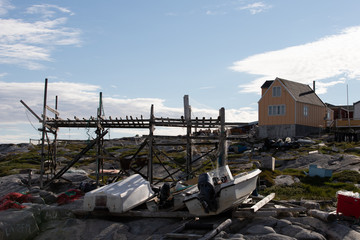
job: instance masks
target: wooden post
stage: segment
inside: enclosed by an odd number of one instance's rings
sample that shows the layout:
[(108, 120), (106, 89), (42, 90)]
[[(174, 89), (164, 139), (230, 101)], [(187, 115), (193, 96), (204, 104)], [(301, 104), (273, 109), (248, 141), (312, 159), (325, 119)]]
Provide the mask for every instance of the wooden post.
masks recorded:
[(43, 188), (43, 178), (44, 170), (45, 152), (45, 141), (46, 123), (46, 114), (47, 96), (47, 90), (48, 80), (46, 77), (45, 81), (44, 96), (43, 108), (42, 123), (42, 130), (41, 149), (41, 161), (40, 180), (40, 188)]
[(189, 97), (190, 96), (186, 95), (184, 97), (184, 115), (187, 127), (187, 131), (186, 140), (187, 140), (186, 149), (187, 154), (186, 161), (186, 170), (187, 180), (192, 177), (190, 175), (191, 171), (192, 153), (191, 133), (191, 107), (189, 104)]
[(100, 136), (102, 135), (103, 130), (101, 126), (102, 112), (102, 92), (100, 92), (99, 99), (99, 104), (97, 118), (97, 128), (96, 132), (97, 136), (97, 159), (96, 157), (97, 165), (96, 184), (98, 187), (99, 183), (99, 177), (100, 171), (103, 165), (102, 163), (101, 154), (102, 144), (103, 140)]
[[(53, 151), (53, 161), (52, 161), (53, 163), (51, 167), (51, 172), (53, 175), (52, 174), (52, 178), (54, 174), (55, 175), (56, 168), (57, 154), (57, 130), (58, 130), (57, 128), (54, 134)], [(55, 109), (57, 112), (58, 106), (58, 96), (56, 96), (55, 99)], [(59, 114), (55, 113), (55, 119), (58, 119), (58, 115)]]
[(153, 151), (154, 151), (153, 147), (153, 143), (154, 139), (153, 135), (155, 128), (154, 124), (155, 124), (154, 110), (154, 106), (152, 103), (151, 107), (149, 127), (149, 135), (148, 140), (149, 145), (148, 166), (147, 172), (148, 178), (148, 180), (152, 185), (153, 181)]
[(220, 126), (219, 145), (219, 166), (225, 166), (227, 163), (226, 158), (227, 158), (226, 139), (227, 135), (226, 137), (225, 120), (225, 110), (226, 109), (222, 108), (219, 110), (220, 120)]

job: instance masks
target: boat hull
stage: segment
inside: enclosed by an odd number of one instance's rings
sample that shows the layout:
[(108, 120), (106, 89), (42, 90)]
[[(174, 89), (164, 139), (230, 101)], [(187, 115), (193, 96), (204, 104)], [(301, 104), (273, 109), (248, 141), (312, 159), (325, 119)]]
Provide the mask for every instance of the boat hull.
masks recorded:
[(85, 194), (84, 198), (83, 209), (86, 211), (93, 211), (97, 209), (106, 209), (110, 212), (115, 213), (122, 213), (130, 210), (146, 202), (150, 198), (154, 196), (154, 193), (151, 188), (149, 182), (144, 179), (138, 174), (135, 174), (121, 181), (110, 184), (94, 190)]
[(201, 203), (198, 197), (198, 193), (192, 195), (186, 198), (185, 198), (184, 202), (190, 213), (196, 216), (203, 216), (216, 215), (229, 209), (240, 205), (243, 201), (247, 199), (252, 192), (256, 189), (256, 187), (258, 176), (261, 172), (261, 170), (257, 169), (248, 173), (242, 174), (235, 176), (233, 181), (227, 182), (220, 185), (219, 195), (216, 199), (218, 207), (216, 211), (212, 211), (206, 212)]

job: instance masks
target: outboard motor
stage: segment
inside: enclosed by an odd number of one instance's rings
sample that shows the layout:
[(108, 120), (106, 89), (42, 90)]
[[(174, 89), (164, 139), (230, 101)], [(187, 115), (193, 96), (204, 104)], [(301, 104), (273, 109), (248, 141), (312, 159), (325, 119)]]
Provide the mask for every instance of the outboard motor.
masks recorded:
[(198, 181), (198, 188), (200, 192), (198, 195), (198, 197), (206, 213), (209, 213), (209, 211), (216, 211), (217, 209), (217, 203), (215, 197), (215, 189), (214, 184), (212, 179), (208, 173), (204, 173), (199, 176)]
[(168, 183), (164, 183), (160, 190), (160, 194), (159, 199), (160, 199), (159, 206), (161, 208), (170, 208), (173, 203), (173, 199), (170, 200), (169, 198), (170, 196), (170, 184)]

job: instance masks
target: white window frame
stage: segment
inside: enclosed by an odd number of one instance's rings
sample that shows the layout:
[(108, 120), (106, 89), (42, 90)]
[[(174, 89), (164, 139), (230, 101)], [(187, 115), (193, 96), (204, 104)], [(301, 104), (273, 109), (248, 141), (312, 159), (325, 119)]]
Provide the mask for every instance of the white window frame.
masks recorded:
[(285, 116), (286, 114), (286, 107), (283, 103), (282, 105), (269, 105), (268, 108), (268, 116)]
[(304, 106), (303, 111), (303, 113), (305, 117), (309, 116), (309, 110), (308, 106)]
[(275, 97), (281, 97), (281, 86), (274, 86), (272, 89), (272, 96)]

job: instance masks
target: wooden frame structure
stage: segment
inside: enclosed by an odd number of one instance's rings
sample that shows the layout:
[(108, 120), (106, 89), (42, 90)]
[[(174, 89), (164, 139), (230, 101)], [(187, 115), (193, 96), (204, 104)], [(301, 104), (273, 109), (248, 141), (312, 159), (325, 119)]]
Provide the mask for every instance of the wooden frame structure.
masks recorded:
[[(186, 176), (188, 177), (193, 173), (192, 168), (192, 163), (197, 160), (193, 160), (192, 151), (193, 141), (197, 139), (214, 140), (219, 152), (219, 165), (222, 166), (226, 164), (227, 155), (226, 146), (226, 142), (228, 138), (226, 132), (226, 126), (237, 126), (245, 123), (225, 123), (225, 108), (219, 109), (219, 115), (216, 119), (208, 118), (191, 118), (191, 107), (189, 104), (188, 94), (184, 96), (184, 116), (178, 119), (172, 118), (155, 117), (154, 112), (154, 106), (151, 104), (150, 114), (149, 118), (138, 117), (114, 118), (106, 118), (103, 114), (102, 92), (99, 97), (100, 99), (96, 118), (92, 117), (88, 119), (80, 119), (76, 117), (73, 119), (61, 119), (57, 110), (58, 100), (57, 95), (55, 102), (55, 110), (47, 105), (47, 93), (48, 79), (45, 79), (44, 95), (43, 112), (41, 118), (29, 107), (21, 99), (20, 101), (42, 124), (42, 128), (37, 129), (42, 132), (41, 147), (41, 161), (40, 184), (41, 188), (46, 187), (53, 181), (59, 178), (68, 170), (88, 151), (96, 145), (97, 153), (96, 161), (97, 163), (97, 185), (104, 158), (105, 160), (103, 147), (104, 141), (104, 137), (109, 131), (105, 129), (118, 128), (126, 128), (149, 129), (149, 134), (135, 155), (147, 144), (149, 148), (147, 170), (147, 176), (145, 176), (150, 183), (153, 183), (153, 161), (155, 149), (155, 141), (159, 136), (154, 136), (155, 127), (178, 127), (187, 129), (187, 133), (185, 137), (180, 137), (162, 136), (168, 138), (186, 138)], [(56, 165), (57, 145), (57, 135), (60, 128), (95, 128), (96, 138), (89, 143), (78, 155), (57, 173), (55, 167), (50, 170), (52, 178), (44, 184), (43, 176), (45, 173), (43, 164), (47, 161), (52, 166)], [(219, 129), (219, 137), (197, 137), (192, 135), (192, 129), (200, 129), (198, 128), (215, 129)], [(50, 141), (48, 134), (54, 134), (54, 141)], [(53, 113), (55, 117), (48, 117), (47, 111)], [(168, 177), (174, 174), (169, 173)]]

